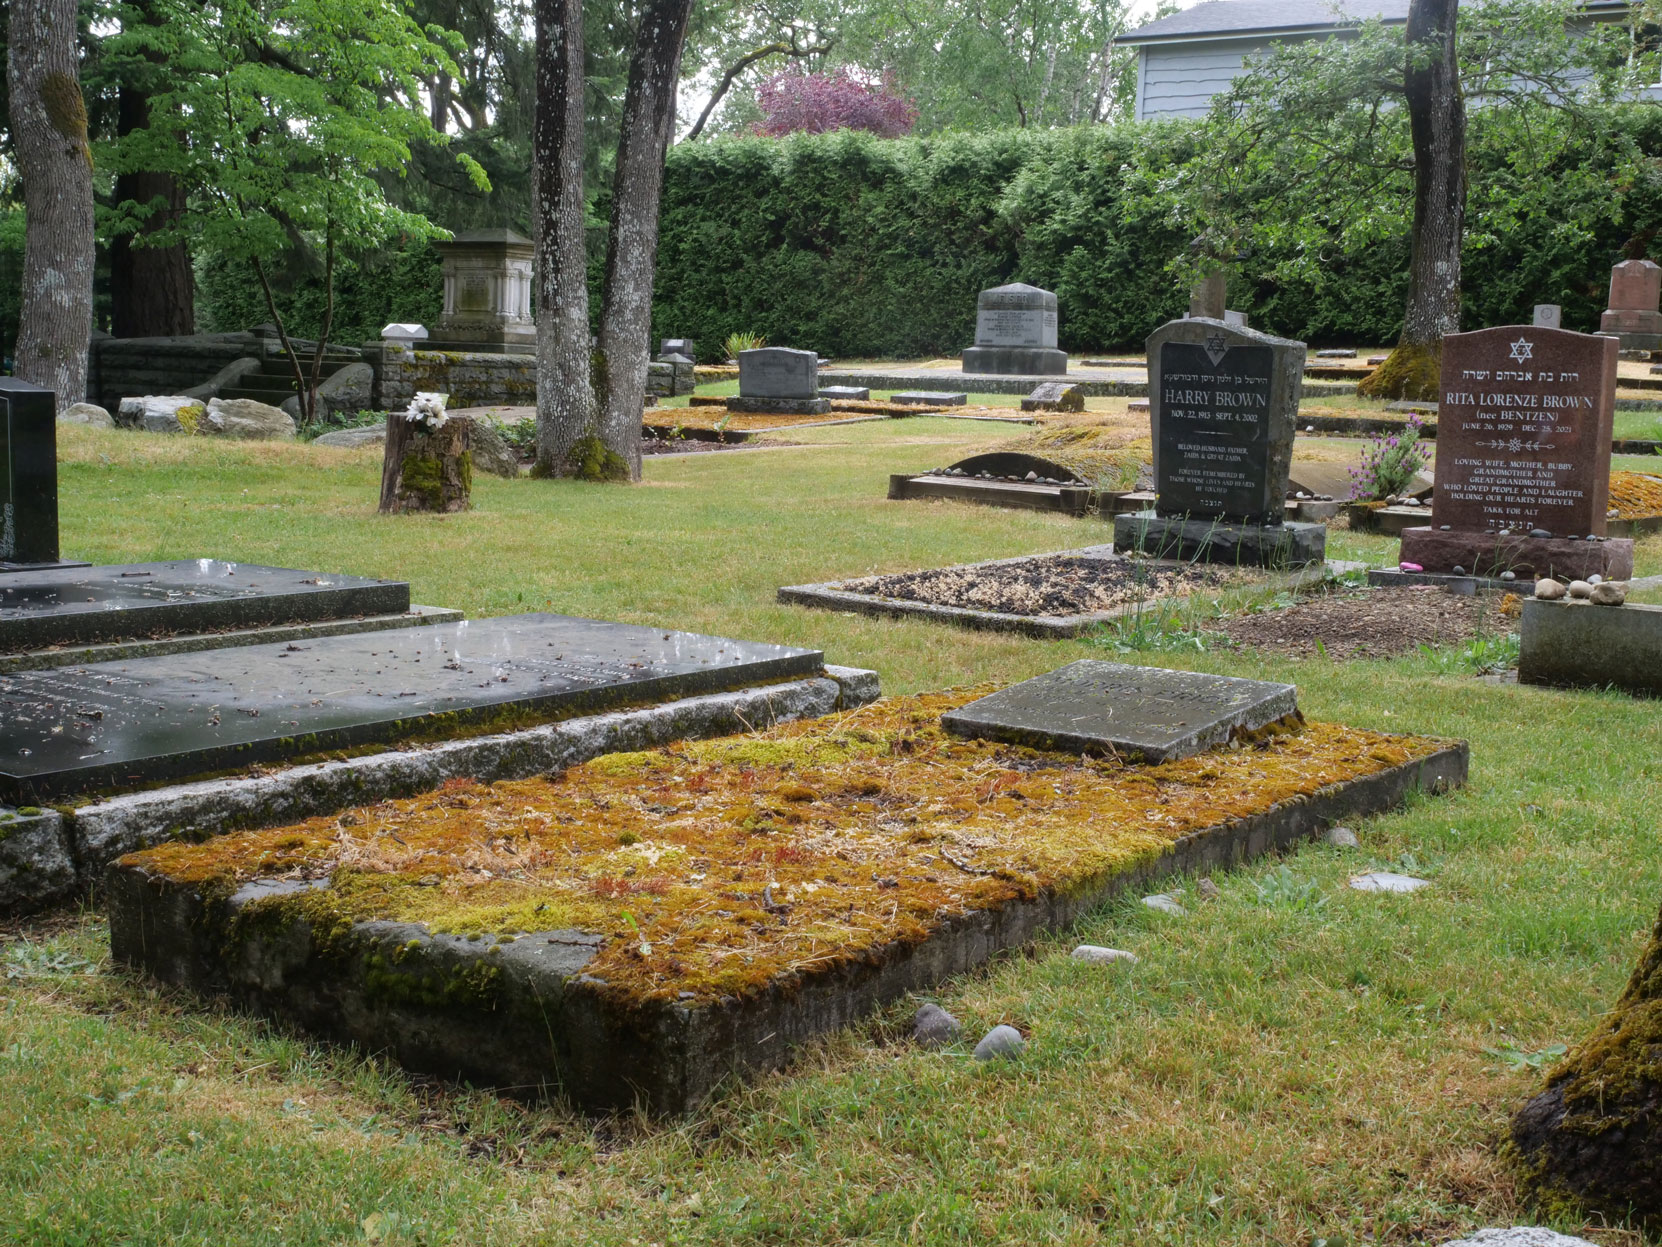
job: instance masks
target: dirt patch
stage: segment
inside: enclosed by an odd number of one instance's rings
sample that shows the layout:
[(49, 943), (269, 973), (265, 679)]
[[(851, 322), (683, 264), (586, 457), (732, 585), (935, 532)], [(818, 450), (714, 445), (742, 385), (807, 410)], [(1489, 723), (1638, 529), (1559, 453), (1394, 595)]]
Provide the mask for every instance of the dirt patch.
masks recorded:
[(1013, 563), (936, 569), (853, 580), (834, 586), (843, 591), (938, 605), (1018, 615), (1064, 616), (1097, 612), (1142, 602), (1241, 583), (1245, 576), (1232, 568), (1163, 564), (1120, 558), (1102, 559), (1056, 556)]
[(720, 442), (689, 438), (675, 438), (644, 435), (641, 439), (641, 452), (644, 457), (662, 455), (752, 450), (793, 444), (779, 441), (759, 442)]
[(1480, 634), (1492, 635), (1516, 630), (1516, 599), (1489, 594), (1460, 597), (1434, 585), (1360, 590), (1313, 598), (1282, 609), (1244, 615), (1225, 622), (1217, 628), (1239, 647), (1307, 657), (1323, 654), (1335, 660), (1388, 657), (1412, 652), (1422, 644), (1443, 645), (1462, 642)]

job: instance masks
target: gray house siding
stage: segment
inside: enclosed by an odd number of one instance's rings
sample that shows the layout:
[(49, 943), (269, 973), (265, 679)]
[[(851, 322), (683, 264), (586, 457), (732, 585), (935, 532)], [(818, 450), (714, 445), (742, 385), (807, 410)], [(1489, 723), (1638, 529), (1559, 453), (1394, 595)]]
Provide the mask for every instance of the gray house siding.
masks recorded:
[(1139, 49), (1139, 84), (1136, 115), (1138, 120), (1205, 116), (1214, 95), (1228, 90), (1236, 77), (1241, 73), (1246, 55), (1262, 51), (1267, 46), (1264, 41), (1244, 40), (1227, 42), (1181, 43), (1147, 46)]

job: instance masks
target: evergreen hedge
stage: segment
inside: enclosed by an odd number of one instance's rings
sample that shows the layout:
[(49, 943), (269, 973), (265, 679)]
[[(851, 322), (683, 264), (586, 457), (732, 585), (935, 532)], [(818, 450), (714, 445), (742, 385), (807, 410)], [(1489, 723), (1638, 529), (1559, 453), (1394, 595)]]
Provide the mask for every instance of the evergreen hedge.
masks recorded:
[[(1190, 244), (1158, 188), (1197, 141), (1192, 122), (1153, 125), (1003, 132), (886, 140), (855, 132), (683, 143), (669, 153), (662, 209), (654, 336), (690, 336), (709, 357), (734, 330), (844, 358), (953, 355), (973, 341), (975, 298), (982, 288), (1020, 279), (1058, 294), (1061, 346), (1077, 352), (1136, 346), (1160, 323), (1185, 311), (1188, 295), (1166, 266)], [(1561, 177), (1522, 176), (1480, 115), (1473, 118), (1463, 321), (1468, 327), (1528, 321), (1535, 302), (1562, 303), (1566, 328), (1596, 330), (1612, 265), (1658, 207), (1649, 193), (1633, 192), (1632, 169), (1566, 170)], [(1388, 343), (1399, 333), (1405, 297), (1411, 203), (1403, 199), (1399, 227), (1354, 254), (1338, 247), (1295, 279), (1276, 278), (1279, 255), (1246, 256), (1230, 273), (1230, 305), (1251, 314), (1253, 325), (1311, 342)], [(1613, 110), (1608, 124), (1635, 133), (1647, 154), (1662, 151), (1662, 109)], [(1577, 154), (1582, 161), (1615, 160), (1603, 149)], [(1266, 204), (1266, 213), (1293, 210), (1287, 204)]]

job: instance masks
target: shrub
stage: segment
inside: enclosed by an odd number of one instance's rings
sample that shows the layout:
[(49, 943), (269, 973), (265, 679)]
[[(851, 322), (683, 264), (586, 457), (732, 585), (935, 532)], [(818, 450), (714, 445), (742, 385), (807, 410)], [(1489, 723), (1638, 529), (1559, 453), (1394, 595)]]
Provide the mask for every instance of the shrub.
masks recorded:
[(1417, 474), (1430, 463), (1430, 451), (1421, 439), (1423, 424), (1417, 414), (1411, 414), (1400, 433), (1374, 435), (1369, 438), (1363, 449), (1360, 466), (1349, 470), (1352, 480), (1352, 498), (1360, 500), (1383, 500), (1404, 490)]

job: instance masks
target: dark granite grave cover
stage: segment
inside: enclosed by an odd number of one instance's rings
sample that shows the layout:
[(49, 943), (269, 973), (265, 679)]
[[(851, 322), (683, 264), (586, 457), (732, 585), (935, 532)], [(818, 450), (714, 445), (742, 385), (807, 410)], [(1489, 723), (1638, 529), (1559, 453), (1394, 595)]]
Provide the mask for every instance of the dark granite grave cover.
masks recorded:
[(1034, 748), (1084, 752), (1114, 752), (1156, 763), (1189, 756), (1228, 741), (1235, 729), (1252, 730), (1296, 713), (1296, 688), (1290, 685), (1086, 659), (1011, 686), (942, 716), (943, 726), (956, 734), (1005, 741)]
[(1158, 514), (1163, 517), (1212, 518), (1259, 525), (1281, 524), (1302, 382), (1305, 345), (1205, 318), (1170, 322), (1153, 333), (1147, 341)]
[(97, 789), (115, 789), (363, 744), (389, 742), (471, 724), (557, 718), (820, 674), (824, 656), (816, 651), (546, 614), (532, 614), (438, 626), (0, 676), (0, 799), (21, 802)]
[(0, 571), (7, 565), (55, 564), (59, 557), (56, 445), (56, 402), (54, 392), (11, 377), (0, 377)]
[(150, 638), (155, 636), (317, 621), (353, 616), (399, 614), (410, 608), (408, 583), (202, 559), (19, 572), (0, 577), (0, 654), (61, 645)]

